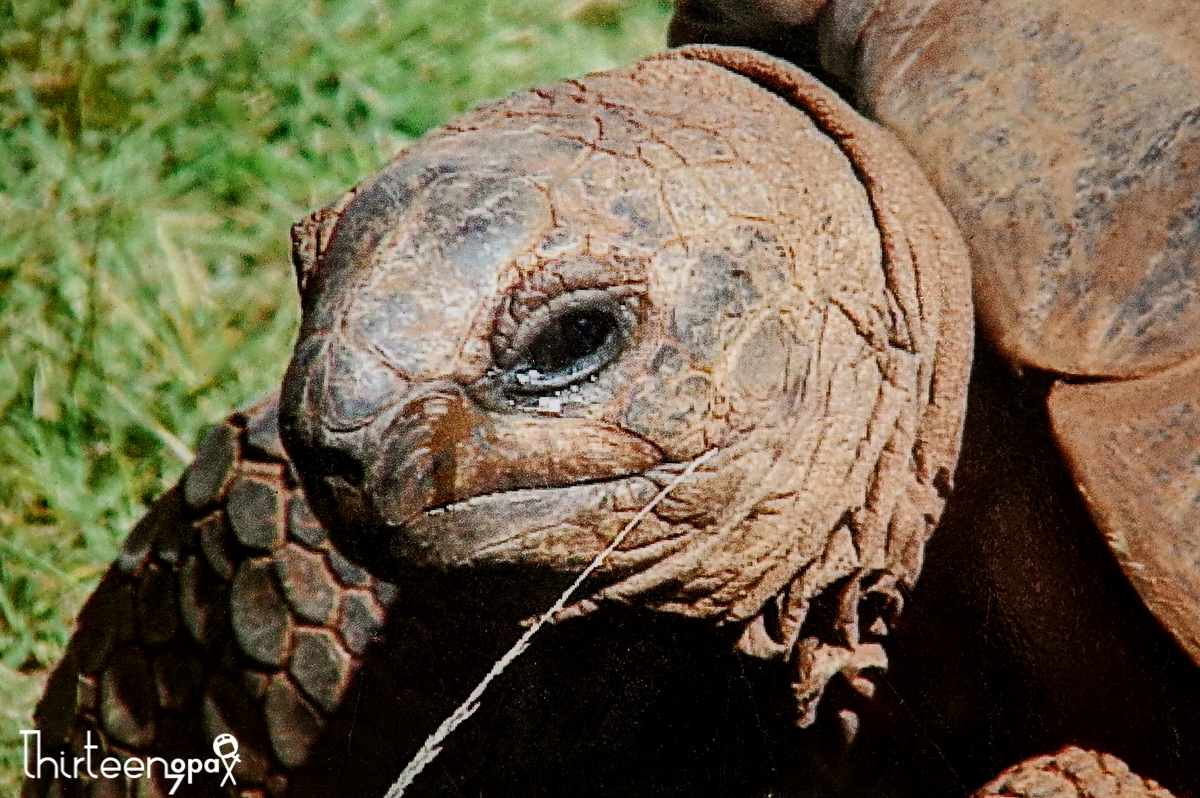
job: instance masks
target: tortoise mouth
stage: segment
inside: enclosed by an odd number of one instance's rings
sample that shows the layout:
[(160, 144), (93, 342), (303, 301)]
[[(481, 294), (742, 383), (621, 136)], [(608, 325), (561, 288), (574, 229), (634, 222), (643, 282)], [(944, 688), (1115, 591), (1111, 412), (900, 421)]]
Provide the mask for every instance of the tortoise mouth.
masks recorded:
[[(641, 484), (654, 485), (644, 474), (664, 462), (661, 453), (642, 439), (592, 424), (582, 425), (563, 419), (566, 434), (550, 425), (523, 426), (512, 434), (444, 448), (411, 446), (410, 435), (388, 436), (380, 454), (365, 463), (351, 458), (356, 469), (339, 468), (318, 478), (332, 533), (347, 553), (379, 576), (410, 566), (448, 566), (495, 560), (523, 563), (534, 560), (559, 568), (583, 559), (585, 565), (604, 545), (596, 546), (600, 533), (574, 534), (579, 530), (612, 526), (611, 510), (629, 503), (619, 496), (642, 495)], [(570, 433), (584, 429), (595, 433), (586, 447)], [(571, 546), (588, 543), (577, 557)]]
[[(341, 404), (328, 394), (328, 375), (321, 369), (311, 384), (286, 396), (283, 412), (285, 438), (314, 507), (345, 554), (384, 579), (411, 566), (464, 564), (494, 555), (524, 561), (512, 552), (520, 537), (556, 523), (555, 518), (570, 516), (557, 497), (562, 495), (596, 497), (605, 490), (581, 485), (600, 485), (638, 475), (663, 463), (664, 453), (650, 441), (611, 422), (575, 416), (518, 412), (481, 401), (478, 386), (449, 379), (409, 379), (365, 421), (348, 430), (328, 421), (340, 419)], [(550, 559), (566, 558), (560, 546)], [(530, 502), (546, 508), (524, 511)]]
[(492, 563), (528, 564), (569, 571), (580, 571), (608, 546), (623, 525), (625, 512), (639, 510), (659, 489), (651, 478), (641, 475), (552, 487), (534, 487), (489, 493), (426, 510), (407, 524), (385, 527), (390, 536), (391, 559), (416, 565), (468, 565)]
[(379, 520), (371, 524), (336, 523), (330, 533), (339, 547), (378, 577), (397, 582), (413, 569), (466, 567), (485, 565), (515, 565), (578, 573), (609, 545), (630, 515), (640, 509), (660, 489), (649, 473), (549, 487), (518, 488), (487, 493), (429, 508), (399, 523)]

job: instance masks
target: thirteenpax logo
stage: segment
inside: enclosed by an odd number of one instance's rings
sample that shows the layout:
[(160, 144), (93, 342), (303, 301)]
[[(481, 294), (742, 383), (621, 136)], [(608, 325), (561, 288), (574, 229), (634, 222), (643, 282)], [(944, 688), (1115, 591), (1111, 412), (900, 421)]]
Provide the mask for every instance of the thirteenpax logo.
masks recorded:
[[(234, 768), (241, 758), (237, 755), (239, 744), (232, 734), (221, 734), (213, 742), (214, 759), (167, 759), (160, 757), (131, 757), (126, 760), (111, 756), (103, 758), (93, 769), (93, 752), (99, 750), (99, 745), (92, 742), (90, 729), (86, 734), (85, 756), (67, 759), (64, 751), (60, 750), (57, 757), (42, 755), (41, 730), (20, 730), (23, 739), (23, 757), (24, 773), (27, 778), (96, 779), (113, 779), (121, 777), (131, 780), (151, 777), (155, 763), (160, 764), (163, 781), (174, 781), (168, 793), (173, 796), (186, 778), (188, 786), (193, 783), (193, 777), (201, 772), (219, 774), (223, 764), (225, 773), (220, 785), (235, 784)], [(30, 737), (35, 741), (31, 760)]]

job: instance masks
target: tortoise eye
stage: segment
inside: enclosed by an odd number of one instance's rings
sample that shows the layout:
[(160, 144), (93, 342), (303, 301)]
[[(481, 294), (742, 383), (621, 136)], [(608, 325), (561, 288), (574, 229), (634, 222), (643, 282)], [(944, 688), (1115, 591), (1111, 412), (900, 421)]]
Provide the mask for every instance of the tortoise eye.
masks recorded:
[(607, 312), (582, 310), (569, 312), (561, 316), (536, 338), (530, 347), (529, 354), (530, 366), (544, 373), (558, 372), (598, 352), (616, 329), (616, 320)]
[(617, 358), (624, 346), (632, 313), (621, 302), (598, 291), (589, 291), (557, 298), (544, 311), (529, 319), (516, 336), (516, 353), (508, 372), (508, 389), (518, 393), (533, 394), (561, 389), (595, 374)]

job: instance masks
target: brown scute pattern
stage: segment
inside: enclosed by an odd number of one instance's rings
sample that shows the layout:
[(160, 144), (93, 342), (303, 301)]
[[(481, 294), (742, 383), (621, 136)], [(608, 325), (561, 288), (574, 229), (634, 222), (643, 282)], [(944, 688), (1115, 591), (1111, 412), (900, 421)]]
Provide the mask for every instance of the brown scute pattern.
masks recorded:
[(345, 590), (342, 595), (339, 619), (339, 628), (346, 646), (354, 655), (361, 655), (372, 640), (375, 631), (381, 627), (385, 619), (384, 609), (378, 601), (376, 596), (365, 590)]
[(292, 544), (281, 549), (272, 560), (276, 575), (289, 605), (296, 614), (304, 620), (323, 625), (332, 623), (335, 619), (338, 593), (334, 579), (322, 556), (301, 546)]
[(211, 431), (202, 443), (195, 460), (182, 479), (184, 498), (189, 507), (202, 508), (223, 498), (239, 456), (237, 431), (227, 424), (222, 424)]
[(338, 641), (335, 635), (328, 629), (303, 628), (297, 631), (295, 648), (291, 658), (291, 673), (301, 688), (327, 712), (333, 712), (341, 702), (353, 663), (352, 657)]
[(296, 768), (306, 763), (309, 751), (317, 739), (324, 725), (318, 710), (305, 699), (285, 675), (277, 675), (271, 679), (264, 696), (264, 707), (274, 752), (278, 760), (287, 768)]
[(234, 577), (231, 594), (231, 619), (235, 638), (244, 653), (268, 666), (280, 667), (291, 647), (291, 620), (286, 605), (274, 578), (271, 562), (266, 558), (256, 558), (242, 563)]
[(220, 640), (228, 620), (227, 587), (200, 557), (192, 556), (187, 558), (181, 570), (180, 610), (186, 626), (196, 642), (203, 646)]
[(1194, 260), (1198, 238), (1196, 192), (1200, 184), (1200, 61), (1197, 57), (1200, 17), (1186, 0), (1150, 0), (1129, 15), (1094, 0), (1013, 0), (983, 3), (939, 1), (854, 4), (875, 9), (843, 42), (822, 41), (821, 49), (840, 49), (853, 64), (858, 108), (890, 129), (908, 146), (953, 213), (972, 249), (977, 306), (984, 328), (1007, 357), (1021, 365), (1071, 375), (1126, 378), (1154, 373), (1186, 361), (1200, 348), (1200, 286)]
[(281, 520), (281, 499), (277, 486), (282, 480), (281, 467), (267, 471), (261, 476), (241, 475), (235, 480), (229, 491), (229, 520), (238, 541), (249, 548), (272, 551), (282, 543), (284, 529)]
[[(101, 749), (92, 755), (211, 758), (213, 738), (228, 731), (240, 741), (237, 786), (219, 787), (220, 778), (204, 773), (176, 791), (176, 795), (281, 797), (340, 703), (396, 591), (345, 561), (331, 546), (288, 470), (278, 441), (276, 403), (273, 398), (234, 416), (209, 433), (180, 484), (158, 500), (129, 536), (117, 560), (80, 614), (76, 634), (37, 711), (45, 751), (67, 746), (71, 756), (83, 756), (88, 732)], [(156, 779), (30, 780), (22, 793), (26, 798), (167, 795), (172, 782)]]
[(234, 571), (234, 565), (229, 553), (229, 538), (222, 512), (218, 511), (201, 521), (198, 526), (201, 548), (204, 554), (205, 559), (213, 570), (223, 579), (227, 580), (232, 579)]
[(1069, 746), (1056, 754), (1031, 759), (1009, 769), (975, 793), (973, 798), (1172, 798), (1172, 794), (1152, 780), (1139, 777), (1121, 760), (1114, 756)]

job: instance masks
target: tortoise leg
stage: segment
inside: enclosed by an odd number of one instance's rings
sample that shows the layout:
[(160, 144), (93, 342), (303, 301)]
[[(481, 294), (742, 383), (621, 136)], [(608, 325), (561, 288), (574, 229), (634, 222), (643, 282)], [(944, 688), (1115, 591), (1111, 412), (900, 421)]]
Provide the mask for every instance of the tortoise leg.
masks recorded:
[(334, 719), (397, 590), (347, 562), (331, 545), (297, 487), (276, 432), (276, 402), (272, 399), (217, 426), (207, 437), (179, 485), (160, 498), (130, 534), (118, 558), (80, 614), (75, 635), (37, 710), (40, 751), (49, 756), (90, 757), (93, 779), (60, 776), (56, 767), (37, 765), (40, 776), (25, 783), (24, 796), (101, 796), (169, 792), (177, 780), (163, 777), (161, 759), (148, 776), (138, 771), (104, 772), (106, 758), (212, 759), (214, 737), (231, 732), (239, 744), (234, 786), (220, 787), (224, 774), (194, 773), (176, 794), (277, 796), (299, 793), (288, 784), (307, 770), (326, 768), (329, 755), (318, 756), (326, 726)]
[(1050, 395), (1050, 411), (1055, 434), (1092, 514), (1123, 569), (1152, 611), (1193, 659), (1200, 665), (1200, 357), (1166, 371), (1131, 381), (1057, 385)]
[(1124, 798), (1171, 798), (1172, 794), (1152, 780), (1144, 779), (1132, 772), (1124, 762), (1116, 757), (1074, 747), (1067, 747), (1054, 754), (1027, 760), (1009, 769), (973, 794), (973, 798), (1083, 798), (1120, 795)]
[[(129, 536), (120, 555), (80, 614), (75, 633), (37, 711), (40, 755), (67, 762), (90, 755), (95, 778), (60, 776), (57, 766), (33, 764), (41, 775), (24, 784), (23, 798), (98, 798), (169, 795), (175, 780), (162, 777), (162, 761), (212, 759), (214, 738), (231, 732), (239, 744), (234, 783), (221, 784), (225, 771), (197, 773), (173, 793), (191, 798), (297, 798), (336, 795), (381, 796), (419, 746), (520, 634), (519, 620), (550, 604), (572, 575), (532, 573), (529, 569), (408, 573), (400, 585), (379, 581), (344, 559), (310, 511), (277, 438), (276, 402), (272, 399), (214, 428), (179, 485), (160, 498)], [(679, 794), (764, 795), (772, 780), (829, 786), (840, 778), (841, 741), (827, 751), (825, 726), (804, 731), (761, 711), (769, 696), (787, 695), (776, 671), (749, 663), (705, 622), (661, 614), (614, 611), (586, 622), (560, 624), (542, 634), (535, 650), (510, 669), (409, 795), (640, 795)], [(103, 774), (107, 758), (157, 760), (152, 777)]]

